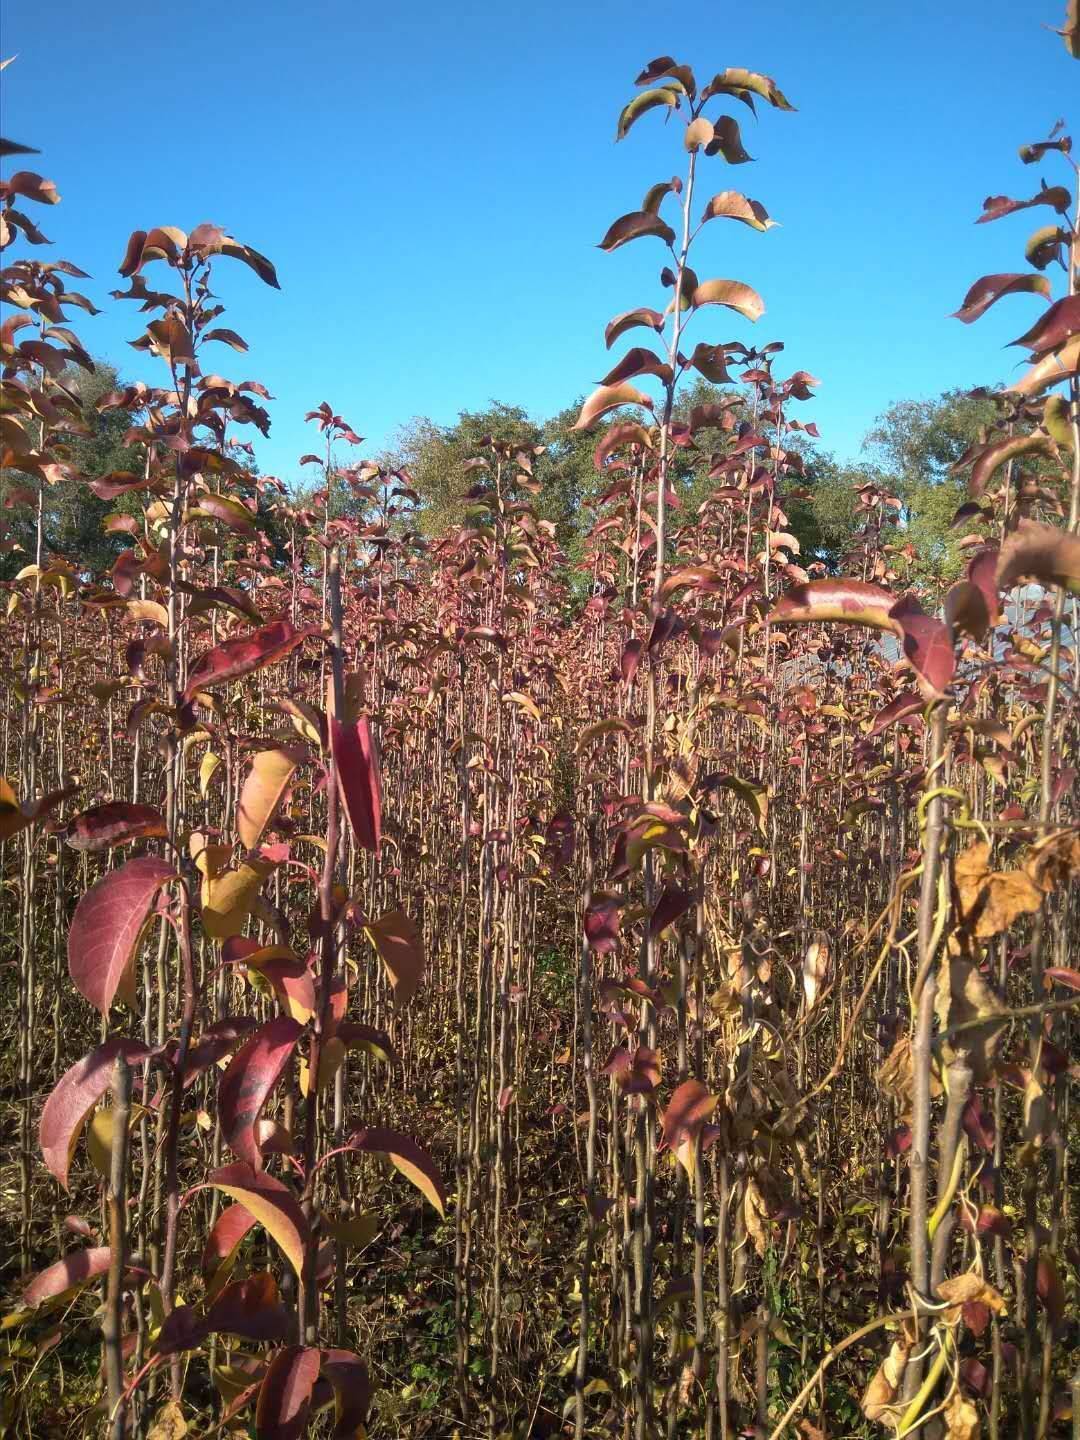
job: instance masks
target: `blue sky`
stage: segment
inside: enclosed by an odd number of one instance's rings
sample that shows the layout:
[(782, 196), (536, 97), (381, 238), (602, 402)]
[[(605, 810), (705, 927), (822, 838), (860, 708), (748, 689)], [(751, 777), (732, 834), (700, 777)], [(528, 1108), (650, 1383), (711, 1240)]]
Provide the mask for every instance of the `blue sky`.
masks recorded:
[(142, 330), (136, 305), (105, 301), (131, 229), (215, 221), (275, 260), (283, 291), (266, 290), (243, 267), (220, 262), (216, 287), (251, 354), (214, 346), (203, 363), (237, 379), (260, 378), (274, 394), (272, 438), (257, 448), (262, 470), (293, 480), (313, 434), (302, 414), (326, 398), (365, 436), (371, 454), (416, 413), (444, 422), (497, 398), (546, 416), (586, 392), (611, 364), (601, 336), (611, 315), (663, 298), (656, 277), (665, 251), (649, 238), (607, 255), (594, 248), (613, 218), (638, 207), (647, 186), (682, 167), (681, 128), (649, 113), (618, 146), (614, 122), (644, 62), (663, 52), (694, 65), (701, 83), (728, 64), (772, 74), (799, 111), (735, 108), (754, 165), (705, 161), (701, 197), (731, 187), (761, 201), (782, 227), (761, 235), (733, 222), (713, 221), (695, 250), (698, 275), (746, 280), (762, 294), (768, 311), (756, 326), (715, 310), (703, 339), (786, 340), (781, 375), (802, 367), (822, 378), (818, 399), (799, 413), (818, 422), (825, 447), (853, 457), (876, 414), (894, 400), (1007, 377), (1021, 352), (1002, 348), (1031, 324), (1041, 301), (1010, 296), (972, 327), (947, 318), (980, 274), (1024, 269), (1023, 241), (1051, 213), (1042, 209), (973, 227), (986, 194), (1033, 195), (1040, 177), (1069, 184), (1061, 165), (1021, 166), (1015, 147), (1043, 137), (1060, 114), (1080, 125), (1080, 68), (1046, 26), (1062, 24), (1065, 0), (916, 0), (902, 7), (846, 0), (693, 8), (633, 0), (535, 5), (330, 3), (131, 7), (5, 0), (1, 49), (20, 58), (4, 74), (3, 132), (43, 151), (26, 162), (58, 182), (63, 204), (35, 214), (61, 254), (93, 274), (83, 287), (107, 312), (93, 320), (74, 312), (84, 343), (135, 377), (155, 378), (154, 366), (125, 344)]

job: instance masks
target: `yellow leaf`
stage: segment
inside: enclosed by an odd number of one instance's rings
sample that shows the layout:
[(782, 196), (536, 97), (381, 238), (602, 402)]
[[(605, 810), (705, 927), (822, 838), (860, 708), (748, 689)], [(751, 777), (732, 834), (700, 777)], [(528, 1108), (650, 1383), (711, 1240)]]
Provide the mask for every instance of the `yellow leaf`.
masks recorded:
[(169, 617), (167, 609), (159, 603), (151, 600), (143, 599), (132, 599), (127, 602), (126, 610), (129, 618), (138, 621), (148, 621), (167, 629), (169, 622)]
[(199, 789), (201, 797), (205, 799), (212, 779), (222, 762), (221, 757), (211, 751), (207, 751), (200, 764), (199, 779)]
[(302, 756), (297, 752), (280, 746), (257, 753), (244, 783), (239, 800), (237, 826), (240, 842), (250, 851), (256, 847), (274, 816), (294, 771)]
[(204, 930), (211, 939), (222, 942), (240, 934), (264, 880), (274, 867), (264, 862), (254, 860), (243, 863), (235, 869), (223, 872), (205, 880), (202, 889), (202, 917)]

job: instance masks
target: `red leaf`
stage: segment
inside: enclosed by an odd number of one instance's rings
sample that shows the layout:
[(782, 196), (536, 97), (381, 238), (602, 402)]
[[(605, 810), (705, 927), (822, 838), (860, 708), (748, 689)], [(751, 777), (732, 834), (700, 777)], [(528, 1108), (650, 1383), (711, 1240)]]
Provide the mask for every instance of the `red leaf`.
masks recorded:
[(617, 896), (603, 892), (597, 892), (592, 898), (584, 916), (584, 930), (589, 945), (598, 954), (610, 953), (617, 948), (621, 918), (621, 903)]
[(622, 652), (620, 666), (623, 682), (627, 685), (631, 684), (639, 666), (643, 648), (643, 642), (637, 638), (631, 638), (626, 643)]
[(334, 714), (332, 696), (328, 711), (330, 744), (340, 795), (356, 842), (379, 855), (381, 839), (381, 778), (377, 752), (367, 716), (362, 714), (354, 718), (348, 713), (340, 719)]
[(233, 1058), (220, 1082), (218, 1101), (223, 1137), (233, 1151), (256, 1170), (262, 1167), (262, 1157), (255, 1133), (255, 1127), (267, 1098), (279, 1079), (302, 1033), (302, 1026), (290, 1016), (277, 1016), (250, 1037)]
[(106, 1246), (73, 1251), (57, 1262), (32, 1278), (23, 1292), (23, 1303), (28, 1306), (35, 1306), (62, 1293), (73, 1286), (84, 1284), (108, 1271), (111, 1260), (111, 1249)]
[(220, 1213), (209, 1234), (202, 1256), (202, 1271), (205, 1278), (209, 1280), (219, 1268), (235, 1251), (245, 1236), (257, 1222), (254, 1216), (239, 1202), (227, 1207)]
[(965, 323), (970, 323), (977, 319), (997, 301), (1005, 295), (1022, 292), (1037, 293), (1049, 300), (1050, 286), (1047, 277), (1027, 272), (985, 275), (971, 286), (965, 297), (961, 307), (953, 316)]
[(918, 602), (913, 596), (905, 596), (890, 610), (890, 616), (899, 627), (905, 656), (926, 688), (935, 696), (942, 695), (955, 674), (955, 656), (950, 628), (942, 620), (925, 614)]
[(205, 1184), (195, 1188), (217, 1188), (242, 1204), (272, 1236), (284, 1252), (297, 1274), (301, 1273), (304, 1250), (310, 1239), (308, 1223), (293, 1192), (278, 1179), (241, 1161), (210, 1173)]
[(1038, 1259), (1036, 1273), (1036, 1287), (1038, 1298), (1047, 1312), (1051, 1322), (1055, 1326), (1061, 1323), (1065, 1313), (1066, 1297), (1064, 1285), (1053, 1258), (1047, 1251), (1042, 1251)]
[(202, 1032), (197, 1043), (189, 1051), (184, 1070), (182, 1083), (185, 1088), (207, 1069), (232, 1051), (241, 1038), (250, 1032), (259, 1022), (253, 1017), (242, 1016), (225, 1018), (215, 1023)]
[(256, 1440), (297, 1440), (305, 1433), (312, 1391), (319, 1374), (321, 1359), (319, 1350), (297, 1347), (287, 1347), (278, 1351), (270, 1362), (260, 1388), (256, 1412)]
[(685, 1139), (693, 1139), (717, 1104), (717, 1097), (711, 1094), (703, 1083), (695, 1079), (689, 1079), (676, 1088), (663, 1115), (661, 1123), (664, 1145), (675, 1148)]
[(68, 938), (69, 973), (78, 991), (106, 1016), (119, 986), (126, 982), (125, 998), (134, 1003), (133, 965), (138, 943), (158, 889), (177, 877), (172, 865), (154, 856), (140, 856), (102, 878), (81, 897), (71, 923)]
[(332, 1433), (333, 1440), (352, 1440), (365, 1422), (370, 1402), (370, 1386), (367, 1368), (361, 1359), (352, 1352), (336, 1349), (322, 1350), (322, 1373), (335, 1392), (335, 1424)]
[(650, 1094), (658, 1087), (661, 1077), (661, 1061), (658, 1052), (646, 1046), (638, 1046), (632, 1053), (625, 1046), (618, 1046), (600, 1072), (613, 1076), (621, 1089), (628, 1094)]
[(191, 668), (183, 697), (186, 702), (199, 690), (223, 684), (283, 659), (307, 638), (320, 632), (312, 627), (297, 629), (288, 620), (279, 620), (243, 635), (227, 640), (203, 654)]
[(67, 825), (65, 835), (67, 843), (76, 849), (94, 852), (142, 838), (165, 837), (168, 832), (164, 819), (155, 808), (145, 805), (114, 801), (94, 806), (74, 817)]
[(441, 1215), (445, 1215), (446, 1194), (441, 1177), (429, 1154), (413, 1140), (395, 1131), (380, 1127), (357, 1130), (348, 1141), (348, 1148), (370, 1152), (385, 1153), (400, 1172), (415, 1185)]
[(896, 626), (889, 616), (896, 601), (894, 596), (882, 587), (865, 582), (841, 578), (814, 581), (793, 587), (774, 606), (769, 616), (770, 623), (810, 622), (815, 621), (865, 625), (896, 633)]
[(67, 1190), (71, 1154), (80, 1131), (91, 1109), (110, 1087), (116, 1055), (123, 1054), (130, 1065), (136, 1064), (155, 1052), (148, 1045), (126, 1037), (114, 1036), (69, 1068), (49, 1095), (43, 1108), (39, 1128), (39, 1141), (46, 1166), (62, 1186)]
[(649, 924), (649, 936), (654, 939), (690, 909), (694, 902), (693, 894), (674, 884), (665, 884), (651, 916)]
[(984, 201), (983, 212), (975, 223), (980, 224), (995, 220), (1014, 212), (1043, 204), (1047, 204), (1063, 215), (1070, 207), (1071, 197), (1069, 190), (1063, 186), (1046, 187), (1044, 183), (1042, 190), (1035, 196), (1027, 200), (1019, 201), (1006, 196), (990, 196)]
[(1031, 328), (1011, 344), (1024, 346), (1039, 354), (1054, 348), (1080, 330), (1080, 293), (1055, 301)]
[(215, 1333), (225, 1333), (262, 1343), (285, 1339), (292, 1327), (289, 1313), (281, 1303), (275, 1278), (267, 1272), (259, 1272), (243, 1280), (226, 1286), (204, 1315), (199, 1315), (194, 1306), (181, 1305), (174, 1309), (163, 1322), (154, 1346), (157, 1355), (169, 1355), (199, 1347), (206, 1337)]

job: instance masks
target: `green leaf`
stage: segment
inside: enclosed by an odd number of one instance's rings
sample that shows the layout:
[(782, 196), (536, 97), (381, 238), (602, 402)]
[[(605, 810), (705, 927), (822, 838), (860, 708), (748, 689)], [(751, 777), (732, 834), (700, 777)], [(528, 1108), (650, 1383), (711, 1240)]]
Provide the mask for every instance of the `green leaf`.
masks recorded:
[(673, 84), (647, 90), (636, 96), (626, 105), (620, 114), (617, 126), (616, 141), (623, 139), (640, 116), (650, 110), (663, 105), (673, 110), (679, 106), (682, 87)]

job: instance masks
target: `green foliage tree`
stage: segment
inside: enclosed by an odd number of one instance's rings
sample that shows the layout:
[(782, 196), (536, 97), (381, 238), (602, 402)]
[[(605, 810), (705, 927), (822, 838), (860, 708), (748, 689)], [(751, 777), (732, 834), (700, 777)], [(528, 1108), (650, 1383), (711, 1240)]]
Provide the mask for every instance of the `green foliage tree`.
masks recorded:
[[(97, 499), (83, 482), (118, 470), (131, 470), (141, 464), (140, 451), (123, 445), (131, 420), (122, 408), (99, 413), (97, 404), (107, 393), (124, 385), (114, 365), (96, 359), (92, 372), (72, 366), (59, 379), (80, 404), (80, 431), (73, 431), (65, 437), (65, 459), (77, 478), (48, 486), (44, 492), (43, 539), (45, 554), (61, 555), (78, 563), (80, 570), (99, 573), (109, 568), (119, 552), (124, 538), (106, 534), (102, 523), (108, 514), (124, 507), (121, 501), (108, 502)], [(0, 575), (6, 580), (34, 558), (37, 519), (35, 506), (14, 499), (27, 486), (36, 489), (38, 483), (12, 468), (0, 474), (0, 495), (5, 503), (11, 499), (5, 538), (13, 543), (0, 560)]]
[(913, 547), (912, 576), (940, 582), (952, 580), (963, 570), (963, 556), (957, 545), (964, 532), (950, 529), (956, 510), (967, 498), (966, 476), (952, 473), (951, 467), (995, 420), (997, 411), (987, 391), (952, 389), (933, 399), (897, 401), (878, 418), (865, 443), (885, 485), (903, 502), (903, 536)]

